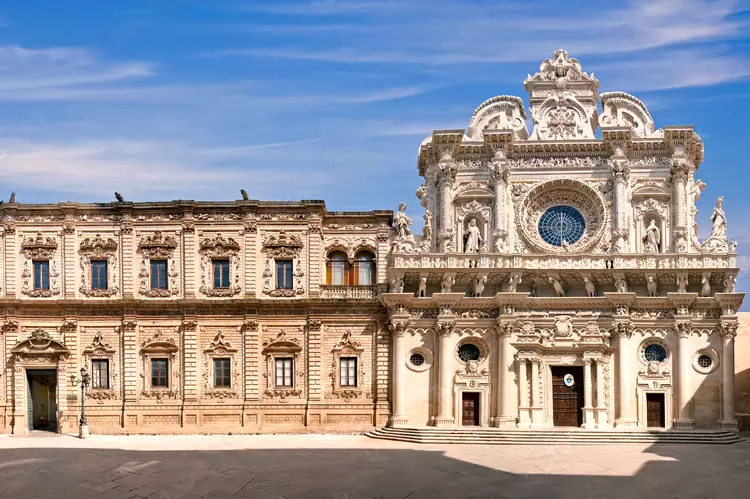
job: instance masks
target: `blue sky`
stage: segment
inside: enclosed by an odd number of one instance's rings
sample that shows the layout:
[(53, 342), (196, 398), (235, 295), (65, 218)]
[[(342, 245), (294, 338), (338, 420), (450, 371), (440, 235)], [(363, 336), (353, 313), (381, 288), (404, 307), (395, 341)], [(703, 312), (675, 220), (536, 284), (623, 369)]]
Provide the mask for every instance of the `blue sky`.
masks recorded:
[[(240, 187), (258, 199), (325, 199), (330, 210), (393, 209), (405, 199), (416, 221), (420, 219), (414, 191), (420, 182), (416, 169), (417, 145), (434, 129), (465, 128), (475, 107), (489, 97), (504, 94), (527, 96), (521, 82), (561, 45), (601, 82), (601, 91), (624, 90), (645, 101), (658, 126), (693, 123), (705, 141), (706, 158), (697, 175), (709, 185), (699, 205), (700, 230), (704, 236), (715, 197), (724, 194), (731, 238), (740, 241), (739, 253), (750, 256), (750, 227), (742, 218), (750, 206), (747, 143), (750, 125), (750, 1), (665, 0), (602, 2), (558, 2), (335, 0), (289, 1), (7, 1), (0, 4), (0, 197), (16, 191), (20, 202), (109, 201), (117, 189), (129, 200), (182, 199), (215, 200), (238, 198)], [(742, 256), (740, 264), (750, 268), (750, 258)]]

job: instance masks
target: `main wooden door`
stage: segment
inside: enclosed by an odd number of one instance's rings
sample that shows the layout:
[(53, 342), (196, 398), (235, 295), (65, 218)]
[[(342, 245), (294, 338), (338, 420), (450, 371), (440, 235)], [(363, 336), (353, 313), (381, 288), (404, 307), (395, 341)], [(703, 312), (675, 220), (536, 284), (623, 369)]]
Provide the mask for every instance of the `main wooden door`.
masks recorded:
[(665, 427), (665, 421), (664, 394), (656, 393), (646, 393), (646, 400), (647, 422), (647, 427)]
[(582, 426), (583, 391), (583, 368), (579, 366), (572, 366), (568, 367), (558, 366), (551, 367), (553, 386), (553, 420), (555, 426)]
[(461, 423), (462, 425), (479, 426), (479, 399), (480, 394), (475, 392), (462, 392), (462, 414)]

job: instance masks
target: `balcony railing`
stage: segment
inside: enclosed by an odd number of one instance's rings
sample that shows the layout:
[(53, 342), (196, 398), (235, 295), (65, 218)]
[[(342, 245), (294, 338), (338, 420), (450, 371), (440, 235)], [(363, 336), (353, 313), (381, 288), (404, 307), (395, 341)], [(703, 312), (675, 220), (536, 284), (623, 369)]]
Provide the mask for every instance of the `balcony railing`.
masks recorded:
[(342, 299), (374, 299), (377, 295), (377, 286), (358, 286), (336, 285), (326, 285), (321, 287), (321, 298)]

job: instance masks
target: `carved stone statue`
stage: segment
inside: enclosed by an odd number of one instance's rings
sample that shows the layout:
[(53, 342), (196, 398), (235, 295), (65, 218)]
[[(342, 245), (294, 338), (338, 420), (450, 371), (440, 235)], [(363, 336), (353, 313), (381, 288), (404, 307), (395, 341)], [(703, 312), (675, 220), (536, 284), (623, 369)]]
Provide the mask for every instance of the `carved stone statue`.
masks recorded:
[(725, 214), (723, 210), (723, 197), (719, 197), (716, 201), (716, 207), (715, 207), (711, 217), (712, 226), (712, 230), (711, 237), (726, 237), (726, 225), (727, 223)]
[(420, 203), (423, 207), (427, 208), (427, 204), (428, 198), (426, 194), (426, 188), (425, 184), (421, 184), (423, 185), (420, 185), (416, 192), (416, 195), (419, 200), (420, 198)]
[(487, 276), (482, 276), (477, 279), (474, 282), (473, 297), (481, 297), (485, 287), (487, 280)]
[(482, 237), (479, 229), (477, 225), (476, 219), (471, 219), (468, 227), (466, 235), (464, 237), (464, 253), (476, 253), (480, 251), (482, 241)]
[(565, 295), (565, 291), (561, 283), (557, 278), (549, 277), (548, 279), (550, 283), (551, 284), (552, 284), (557, 296), (560, 297), (564, 297)]
[(431, 241), (432, 235), (432, 214), (431, 210), (427, 209), (423, 216), (424, 223), (423, 230), (423, 241)]
[(441, 284), (441, 292), (446, 293), (451, 293), (452, 291), (452, 286), (455, 280), (453, 276), (448, 276), (443, 279), (443, 280)]
[(417, 297), (426, 297), (427, 279), (426, 277), (421, 277), (419, 283), (417, 294)]
[(618, 293), (624, 293), (628, 292), (628, 288), (627, 281), (622, 277), (616, 277), (615, 280), (615, 287)]
[(595, 297), (596, 295), (596, 286), (592, 280), (588, 277), (584, 277), (584, 285), (588, 296), (591, 297)]
[(685, 275), (679, 275), (677, 278), (677, 283), (678, 293), (684, 293), (688, 292), (686, 290), (688, 282), (688, 277)]
[(726, 275), (724, 279), (724, 292), (727, 293), (735, 293), (736, 278), (730, 275)]
[(661, 237), (660, 229), (656, 226), (656, 222), (653, 218), (646, 229), (645, 234), (643, 237), (644, 245), (644, 251), (648, 253), (660, 253), (660, 235)]
[(657, 296), (657, 283), (653, 276), (649, 276), (647, 279), (647, 289), (650, 297), (654, 297)]
[(406, 207), (406, 203), (401, 202), (399, 205), (398, 211), (394, 218), (394, 227), (396, 230), (396, 238), (408, 238), (413, 235), (409, 227), (412, 224), (412, 220), (405, 214)]
[(517, 274), (514, 274), (510, 276), (508, 283), (508, 292), (515, 293), (517, 290), (517, 285), (521, 283), (522, 281), (521, 276)]
[(704, 276), (703, 276), (701, 280), (702, 287), (701, 290), (701, 296), (704, 297), (710, 297), (711, 287), (710, 288), (710, 283), (708, 277)]
[(530, 296), (533, 297), (537, 297), (538, 295), (538, 291), (537, 284), (535, 279), (532, 279), (530, 283)]

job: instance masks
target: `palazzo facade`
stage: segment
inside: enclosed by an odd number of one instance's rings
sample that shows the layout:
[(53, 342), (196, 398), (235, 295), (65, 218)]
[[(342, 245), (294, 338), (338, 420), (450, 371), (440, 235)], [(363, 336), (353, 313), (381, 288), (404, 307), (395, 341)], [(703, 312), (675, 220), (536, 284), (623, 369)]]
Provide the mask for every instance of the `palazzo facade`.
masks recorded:
[(243, 199), (230, 202), (127, 202), (120, 194), (113, 203), (1, 204), (0, 217), (0, 432), (21, 434), (33, 429), (77, 432), (81, 399), (80, 370), (85, 367), (92, 380), (84, 390), (89, 428), (98, 433), (183, 433), (365, 430), (377, 426), (483, 426), (535, 428), (557, 425), (592, 429), (644, 427), (737, 429), (734, 407), (734, 346), (743, 294), (735, 292), (737, 254), (727, 235), (721, 197), (711, 215), (711, 237), (698, 241), (696, 202), (706, 186), (695, 175), (703, 159), (703, 143), (691, 125), (658, 128), (642, 101), (622, 92), (599, 93), (599, 82), (561, 48), (523, 83), (530, 95), (528, 115), (521, 98), (505, 95), (486, 100), (475, 111), (466, 130), (436, 130), (419, 146), (418, 171), (424, 182), (416, 193), (423, 211), (423, 233), (415, 234), (406, 211), (329, 212), (322, 201), (268, 202)]

